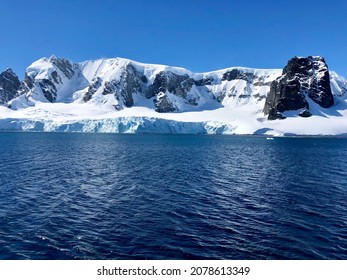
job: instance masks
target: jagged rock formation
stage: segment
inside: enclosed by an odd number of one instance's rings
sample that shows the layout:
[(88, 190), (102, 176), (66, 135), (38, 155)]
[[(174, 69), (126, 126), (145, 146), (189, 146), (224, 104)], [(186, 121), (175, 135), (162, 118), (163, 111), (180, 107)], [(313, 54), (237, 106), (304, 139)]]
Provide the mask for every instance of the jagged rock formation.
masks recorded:
[[(98, 77), (96, 77), (88, 87), (88, 88), (83, 98), (84, 103), (85, 102), (88, 102), (92, 97), (97, 90), (99, 89), (102, 84), (102, 80)], [(103, 93), (104, 95), (108, 94), (108, 91), (112, 91), (111, 86), (111, 84), (108, 84)]]
[(5, 104), (16, 96), (21, 84), (17, 76), (12, 70), (13, 69), (8, 69), (6, 70), (0, 74), (0, 104)]
[(334, 104), (334, 100), (330, 84), (330, 78), (327, 64), (325, 62), (324, 58), (310, 56), (308, 57), (295, 57), (288, 61), (287, 65), (283, 70), (282, 75), (272, 82), (270, 88), (270, 93), (267, 95), (263, 111), (265, 115), (269, 115), (268, 120), (281, 118), (281, 113), (292, 110), (305, 109), (305, 113), (301, 115), (304, 117), (309, 117), (309, 102), (308, 98), (323, 108), (329, 108)]
[(239, 69), (233, 69), (230, 71), (228, 71), (223, 74), (222, 79), (223, 80), (225, 80), (230, 81), (239, 79), (242, 80), (249, 81), (254, 79), (254, 73), (248, 72), (243, 71)]
[(154, 100), (156, 112), (171, 112), (179, 109), (173, 105), (168, 96), (167, 93), (170, 93), (176, 96), (186, 100), (192, 105), (197, 105), (195, 98), (187, 98), (188, 94), (191, 90), (196, 81), (192, 78), (190, 78), (188, 74), (183, 75), (179, 75), (171, 72), (164, 72), (164, 71), (157, 74), (152, 85), (150, 85), (147, 91), (146, 96), (148, 98), (155, 97), (157, 98)]
[(142, 93), (145, 91), (147, 80), (146, 76), (143, 75), (139, 72), (137, 70), (133, 65), (129, 64), (127, 65), (126, 65), (124, 73), (122, 73), (120, 81), (116, 83), (119, 91), (119, 93), (123, 100), (124, 105), (128, 107), (134, 106), (134, 102), (133, 95), (137, 93)]
[(178, 109), (174, 106), (167, 95), (165, 93), (161, 92), (160, 92), (154, 100), (155, 106), (155, 110), (160, 113), (171, 112), (172, 112)]

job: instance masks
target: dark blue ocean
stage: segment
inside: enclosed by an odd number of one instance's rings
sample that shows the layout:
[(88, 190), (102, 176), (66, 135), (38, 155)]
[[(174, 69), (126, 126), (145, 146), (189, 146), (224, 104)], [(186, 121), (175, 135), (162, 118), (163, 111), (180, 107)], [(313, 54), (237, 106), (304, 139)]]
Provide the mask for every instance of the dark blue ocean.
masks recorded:
[(0, 259), (347, 259), (347, 138), (276, 138), (270, 141), (263, 137), (213, 136), (199, 135), (135, 135), (52, 133), (0, 133)]

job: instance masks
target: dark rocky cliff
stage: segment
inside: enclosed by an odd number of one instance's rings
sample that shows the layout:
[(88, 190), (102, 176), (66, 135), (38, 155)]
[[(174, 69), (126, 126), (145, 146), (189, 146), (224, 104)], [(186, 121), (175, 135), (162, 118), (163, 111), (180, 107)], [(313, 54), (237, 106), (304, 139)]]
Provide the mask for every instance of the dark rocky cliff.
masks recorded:
[(5, 104), (16, 96), (21, 84), (17, 76), (12, 70), (13, 69), (8, 69), (6, 70), (0, 74), (0, 104)]
[[(324, 58), (310, 56), (308, 57), (295, 57), (289, 60), (283, 71), (282, 75), (272, 82), (270, 87), (270, 91), (267, 96), (263, 112), (267, 115), (269, 120), (274, 119), (281, 118), (281, 113), (288, 111), (302, 109), (309, 113), (309, 105), (308, 98), (309, 98), (323, 108), (330, 108), (334, 103), (333, 95), (331, 90), (329, 73), (327, 64), (325, 62)], [(306, 112), (303, 116), (310, 116)]]

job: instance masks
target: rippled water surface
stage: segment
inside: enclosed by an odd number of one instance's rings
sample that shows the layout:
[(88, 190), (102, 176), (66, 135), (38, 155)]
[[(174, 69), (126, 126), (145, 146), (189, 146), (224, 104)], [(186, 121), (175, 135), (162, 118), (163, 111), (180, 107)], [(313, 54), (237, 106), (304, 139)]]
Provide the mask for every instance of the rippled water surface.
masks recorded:
[(347, 138), (277, 138), (270, 140), (260, 137), (207, 136), (199, 135), (126, 135), (92, 134), (16, 133), (0, 133), (0, 259), (347, 259)]

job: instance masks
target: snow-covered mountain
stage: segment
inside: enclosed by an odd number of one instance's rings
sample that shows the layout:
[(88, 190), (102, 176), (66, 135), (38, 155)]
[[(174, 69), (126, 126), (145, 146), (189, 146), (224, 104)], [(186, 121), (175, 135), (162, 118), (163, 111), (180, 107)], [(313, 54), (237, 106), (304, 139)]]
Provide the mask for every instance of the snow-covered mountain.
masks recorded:
[[(10, 68), (0, 75), (0, 120), (0, 129), (59, 131), (145, 132), (219, 133), (255, 134), (347, 134), (347, 81), (334, 72), (329, 72), (324, 59), (320, 57), (296, 58), (291, 59), (283, 70), (267, 70), (236, 67), (205, 73), (193, 73), (183, 68), (141, 63), (122, 58), (104, 59), (75, 63), (67, 59), (52, 57), (39, 59), (27, 68), (24, 79), (21, 83)], [(330, 126), (325, 122), (329, 119)], [(335, 125), (331, 126), (333, 118)]]
[(244, 68), (232, 68), (209, 73), (195, 74), (183, 68), (138, 63), (134, 61), (120, 58), (91, 61), (80, 63), (74, 63), (68, 60), (53, 56), (49, 58), (43, 58), (30, 65), (26, 71), (25, 78), (21, 85), (20, 96), (8, 102), (9, 107), (15, 110), (32, 106), (38, 102), (69, 103), (77, 102), (101, 105), (119, 110), (129, 107), (144, 105), (158, 112), (179, 112), (218, 108), (224, 106), (234, 106), (238, 104), (258, 103), (265, 98), (272, 80), (281, 73), (277, 70), (259, 70)]

